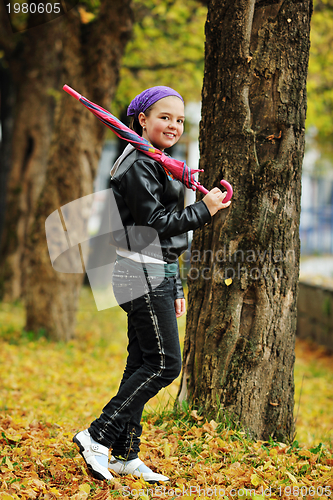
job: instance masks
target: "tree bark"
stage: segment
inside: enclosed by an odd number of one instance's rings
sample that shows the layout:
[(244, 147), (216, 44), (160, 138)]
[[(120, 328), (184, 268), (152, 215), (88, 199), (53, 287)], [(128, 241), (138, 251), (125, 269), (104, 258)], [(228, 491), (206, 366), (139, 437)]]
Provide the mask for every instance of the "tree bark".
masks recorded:
[(189, 274), (189, 298), (180, 399), (186, 398), (217, 419), (219, 414), (240, 424), (254, 437), (266, 440), (270, 436), (281, 441), (292, 439), (294, 435), (293, 409), (294, 403), (293, 369), (300, 245), (299, 230), (302, 161), (304, 149), (304, 127), (306, 111), (306, 83), (309, 49), (309, 36), (312, 1), (274, 0), (210, 0), (206, 28), (205, 67), (200, 145), (201, 156), (200, 165), (205, 171), (201, 181), (208, 189), (218, 185), (222, 177), (233, 184), (234, 196), (230, 208), (217, 214), (210, 225), (195, 233), (191, 251), (191, 268)]
[[(29, 219), (23, 214), (25, 222), (21, 222), (23, 209), (19, 214), (8, 211), (8, 226), (13, 227), (14, 241), (11, 250), (6, 252), (7, 279), (17, 272), (17, 279), (9, 287), (7, 298), (13, 299), (24, 292), (27, 311), (26, 329), (36, 331), (43, 329), (52, 339), (67, 340), (73, 336), (79, 293), (84, 274), (70, 274), (58, 273), (52, 268), (46, 243), (45, 220), (51, 213), (67, 203), (93, 192), (93, 181), (96, 174), (105, 131), (105, 127), (77, 101), (61, 90), (64, 83), (68, 84), (105, 108), (109, 106), (118, 84), (120, 61), (132, 27), (132, 13), (129, 0), (114, 0), (111, 5), (105, 0), (101, 4), (99, 16), (94, 22), (86, 25), (82, 24), (75, 10), (45, 25), (45, 36), (52, 38), (47, 30), (52, 26), (58, 31), (53, 34), (53, 44), (47, 57), (51, 59), (59, 53), (54, 79), (48, 84), (41, 82), (40, 87), (53, 90), (53, 109), (44, 114), (41, 105), (36, 105), (35, 113), (30, 109), (33, 119), (26, 114), (25, 130), (31, 135), (31, 119), (36, 121), (36, 133), (21, 155), (35, 160), (36, 167), (35, 176), (27, 175), (27, 184), (35, 191), (34, 206), (29, 206)], [(31, 91), (36, 103), (39, 92), (34, 87), (39, 79), (51, 78), (49, 69), (36, 61), (40, 68), (40, 74), (32, 75)], [(12, 191), (20, 187), (20, 168), (28, 162), (20, 162), (21, 167), (12, 172)], [(47, 136), (44, 140), (45, 146), (36, 157), (38, 134)], [(15, 228), (24, 225), (24, 241), (21, 234), (15, 235)], [(32, 98), (26, 94), (22, 98), (24, 105)], [(23, 266), (25, 270), (23, 280), (20, 275)], [(24, 250), (20, 251), (20, 244)]]
[(7, 188), (7, 183), (10, 170), (12, 153), (11, 148), (11, 141), (10, 139), (13, 133), (14, 127), (13, 111), (15, 98), (15, 91), (11, 76), (9, 69), (5, 67), (0, 63), (0, 84), (1, 106), (1, 112), (0, 116), (2, 136), (1, 135), (0, 152), (0, 242), (3, 230), (4, 222), (4, 216), (6, 204)]
[(4, 300), (14, 300), (22, 296), (24, 288), (25, 274), (28, 265), (26, 248), (28, 237), (34, 218), (38, 199), (44, 186), (48, 154), (54, 123), (55, 99), (51, 92), (59, 87), (60, 78), (61, 24), (58, 20), (29, 30), (22, 36), (21, 44), (10, 54), (9, 61), (10, 74), (16, 88), (15, 116), (11, 136), (3, 137), (3, 148), (11, 151), (5, 159), (11, 163), (7, 187), (6, 213), (1, 250), (1, 272), (2, 292)]

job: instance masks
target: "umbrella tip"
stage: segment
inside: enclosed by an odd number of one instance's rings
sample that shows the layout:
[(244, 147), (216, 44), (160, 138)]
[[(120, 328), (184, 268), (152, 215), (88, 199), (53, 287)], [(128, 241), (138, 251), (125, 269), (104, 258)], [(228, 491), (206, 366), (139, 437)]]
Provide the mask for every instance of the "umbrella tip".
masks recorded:
[(63, 90), (74, 97), (78, 100), (81, 98), (81, 95), (73, 89), (67, 85), (66, 84), (63, 86)]

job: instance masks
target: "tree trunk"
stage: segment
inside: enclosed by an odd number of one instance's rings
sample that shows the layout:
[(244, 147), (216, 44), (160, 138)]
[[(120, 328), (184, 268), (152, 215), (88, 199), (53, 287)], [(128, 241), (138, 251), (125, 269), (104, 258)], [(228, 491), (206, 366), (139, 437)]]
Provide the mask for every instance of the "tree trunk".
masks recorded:
[[(96, 174), (104, 136), (105, 127), (77, 101), (62, 91), (62, 86), (66, 83), (102, 106), (108, 108), (118, 84), (120, 61), (131, 32), (132, 16), (129, 0), (114, 0), (111, 5), (105, 0), (101, 4), (99, 16), (93, 23), (84, 26), (74, 10), (52, 22), (46, 24), (44, 28), (57, 25), (58, 32), (53, 37), (50, 59), (60, 50), (60, 60), (57, 66), (57, 82), (51, 82), (47, 89), (51, 88), (55, 97), (56, 108), (46, 116), (41, 117), (43, 110), (36, 104), (37, 114), (30, 110), (38, 124), (37, 134), (46, 135), (49, 142), (36, 161), (35, 177), (27, 176), (27, 184), (36, 191), (35, 209), (29, 205), (29, 220), (24, 222), (25, 239), (22, 243), (21, 234), (15, 235), (15, 228), (20, 226), (20, 217), (8, 210), (15, 239), (11, 253), (6, 251), (6, 263), (7, 275), (18, 272), (17, 287), (7, 295), (12, 299), (19, 295), (23, 285), (27, 311), (26, 329), (36, 331), (43, 329), (54, 339), (67, 340), (73, 336), (79, 292), (84, 274), (69, 274), (59, 273), (52, 268), (47, 247), (45, 231), (45, 220), (51, 213), (67, 203), (93, 192), (93, 181)], [(25, 156), (36, 157), (36, 143), (34, 135)], [(20, 184), (20, 175), (16, 173), (16, 179), (11, 181), (14, 191)], [(25, 127), (31, 135), (31, 117), (26, 116)], [(22, 270), (23, 262), (25, 271), (24, 280), (19, 275), (18, 266)], [(25, 248), (25, 256), (23, 261), (19, 246)], [(41, 78), (46, 78), (40, 65)], [(36, 97), (39, 93), (32, 89)], [(45, 49), (45, 37), (42, 41)], [(47, 75), (49, 70), (44, 65)]]
[(195, 233), (191, 251), (191, 268), (189, 274), (189, 299), (180, 400), (186, 398), (216, 418), (219, 413), (240, 424), (254, 437), (266, 440), (270, 436), (282, 441), (292, 439), (294, 434), (293, 409), (294, 386), (293, 375), (300, 245), (299, 229), (301, 183), (301, 168), (304, 149), (304, 127), (306, 111), (306, 83), (309, 49), (309, 27), (313, 1), (210, 0), (209, 4), (206, 31), (205, 72), (203, 90), (203, 113), (200, 131), (201, 168), (205, 170), (202, 182), (208, 188), (218, 185), (222, 177), (233, 184), (234, 196), (230, 208), (217, 214), (210, 225)]
[(11, 138), (14, 128), (14, 123), (13, 112), (15, 97), (14, 99), (15, 92), (10, 71), (0, 62), (0, 85), (1, 107), (1, 112), (0, 116), (1, 126), (0, 161), (0, 242), (4, 224), (4, 216), (6, 204), (7, 183), (10, 170), (12, 153), (11, 150)]
[(10, 59), (10, 68), (17, 91), (15, 107), (15, 120), (11, 137), (4, 137), (3, 144), (4, 148), (11, 149), (11, 167), (7, 186), (6, 215), (1, 247), (2, 261), (1, 270), (2, 292), (4, 300), (14, 300), (22, 296), (28, 262), (26, 249), (28, 237), (34, 218), (38, 199), (44, 186), (47, 162), (54, 122), (55, 99), (51, 92), (59, 88), (60, 79), (61, 23), (56, 21), (42, 25), (37, 28), (28, 30), (23, 36), (22, 50), (18, 47)]

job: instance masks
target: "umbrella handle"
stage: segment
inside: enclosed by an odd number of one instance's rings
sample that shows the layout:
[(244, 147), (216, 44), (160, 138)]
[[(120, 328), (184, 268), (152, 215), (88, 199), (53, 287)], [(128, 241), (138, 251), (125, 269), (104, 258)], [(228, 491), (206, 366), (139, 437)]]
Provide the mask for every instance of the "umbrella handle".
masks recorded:
[(231, 185), (226, 181), (225, 180), (221, 180), (220, 183), (222, 186), (226, 188), (227, 192), (227, 194), (223, 201), (223, 203), (227, 203), (232, 197), (233, 195), (233, 189)]
[[(226, 203), (232, 198), (233, 194), (233, 189), (231, 185), (226, 181), (221, 179), (220, 184), (226, 188), (227, 192), (226, 196), (223, 201), (223, 203)], [(205, 194), (209, 193), (209, 191), (203, 186), (199, 184), (199, 185), (196, 186), (198, 190)]]
[(78, 100), (82, 97), (80, 94), (73, 89), (67, 85), (64, 85), (63, 88), (63, 90), (74, 97)]

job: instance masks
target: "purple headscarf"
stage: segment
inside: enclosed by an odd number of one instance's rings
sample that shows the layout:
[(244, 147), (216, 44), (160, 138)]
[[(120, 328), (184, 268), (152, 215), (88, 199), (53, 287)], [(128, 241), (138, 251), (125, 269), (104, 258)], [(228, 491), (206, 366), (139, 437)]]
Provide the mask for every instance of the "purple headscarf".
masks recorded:
[(127, 110), (127, 116), (133, 116), (137, 119), (140, 113), (145, 112), (147, 108), (148, 108), (156, 102), (161, 99), (170, 96), (175, 96), (179, 98), (184, 102), (182, 97), (178, 92), (171, 88), (166, 86), (157, 86), (146, 89), (142, 92), (133, 99), (129, 106)]

